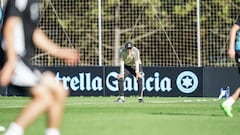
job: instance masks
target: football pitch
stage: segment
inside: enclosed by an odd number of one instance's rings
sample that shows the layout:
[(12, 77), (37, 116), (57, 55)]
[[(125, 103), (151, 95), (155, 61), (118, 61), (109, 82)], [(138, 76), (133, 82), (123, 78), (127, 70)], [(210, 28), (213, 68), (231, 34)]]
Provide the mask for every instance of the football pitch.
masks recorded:
[[(144, 97), (145, 103), (137, 103), (137, 97), (125, 97), (126, 103), (116, 103), (112, 102), (118, 97), (69, 97), (66, 103), (66, 107), (61, 128), (62, 135), (235, 135), (239, 134), (240, 116), (240, 112), (238, 112), (239, 102), (233, 105), (233, 111), (234, 117), (230, 118), (226, 117), (220, 108), (220, 103), (224, 100), (217, 101), (212, 98), (193, 98), (173, 97), (169, 98), (165, 97)], [(0, 125), (7, 127), (12, 120), (16, 117), (18, 113), (29, 100), (27, 97), (0, 97)], [(25, 135), (44, 135), (45, 115), (43, 114), (25, 131)]]

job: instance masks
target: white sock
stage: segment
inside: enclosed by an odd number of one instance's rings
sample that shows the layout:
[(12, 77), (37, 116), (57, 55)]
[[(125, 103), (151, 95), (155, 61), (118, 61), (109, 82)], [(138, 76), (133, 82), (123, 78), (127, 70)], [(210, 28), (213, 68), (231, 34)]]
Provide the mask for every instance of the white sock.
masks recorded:
[(124, 100), (124, 96), (119, 96), (121, 97), (119, 98)]
[(60, 135), (60, 131), (58, 129), (54, 128), (47, 128), (45, 134), (48, 135)]
[(143, 99), (143, 97), (138, 97), (138, 99)]
[(23, 135), (24, 134), (24, 130), (21, 126), (16, 123), (12, 122), (14, 123), (11, 123), (8, 129), (4, 135)]
[(232, 106), (235, 102), (235, 100), (231, 97), (230, 97), (223, 103), (227, 106)]

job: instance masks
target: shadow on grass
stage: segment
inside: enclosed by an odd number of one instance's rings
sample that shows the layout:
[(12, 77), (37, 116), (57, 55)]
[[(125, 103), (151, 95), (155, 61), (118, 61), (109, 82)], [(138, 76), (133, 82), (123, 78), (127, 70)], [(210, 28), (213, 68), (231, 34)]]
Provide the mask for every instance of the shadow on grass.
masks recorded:
[(192, 113), (183, 113), (179, 112), (175, 113), (171, 112), (161, 112), (157, 113), (149, 113), (152, 115), (165, 115), (180, 116), (204, 116), (219, 117), (223, 117), (224, 115), (225, 114), (220, 115), (222, 114), (206, 114)]

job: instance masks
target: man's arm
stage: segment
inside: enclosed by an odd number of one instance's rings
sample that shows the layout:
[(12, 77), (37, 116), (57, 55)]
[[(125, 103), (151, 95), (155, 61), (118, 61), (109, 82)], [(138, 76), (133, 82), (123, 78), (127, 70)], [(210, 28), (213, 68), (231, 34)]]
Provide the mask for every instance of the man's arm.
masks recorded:
[(48, 37), (41, 29), (38, 28), (34, 31), (33, 36), (33, 41), (36, 47), (44, 51), (49, 53), (54, 56), (61, 59), (65, 60), (65, 62), (69, 65), (76, 65), (78, 63), (79, 59), (79, 52), (73, 49), (62, 47), (61, 47), (56, 44), (50, 39)]
[(16, 29), (17, 25), (20, 25), (21, 21), (19, 17), (10, 17), (6, 20), (3, 32), (4, 39), (6, 46), (6, 62), (3, 67), (0, 73), (0, 83), (2, 86), (6, 86), (10, 83), (12, 76), (14, 72), (14, 68), (16, 64), (18, 57), (16, 51), (15, 53), (14, 44), (14, 36), (13, 36)]
[(230, 32), (230, 43), (228, 53), (230, 58), (235, 58), (235, 48), (236, 34), (239, 29), (240, 29), (239, 25), (235, 24), (234, 24), (231, 29)]

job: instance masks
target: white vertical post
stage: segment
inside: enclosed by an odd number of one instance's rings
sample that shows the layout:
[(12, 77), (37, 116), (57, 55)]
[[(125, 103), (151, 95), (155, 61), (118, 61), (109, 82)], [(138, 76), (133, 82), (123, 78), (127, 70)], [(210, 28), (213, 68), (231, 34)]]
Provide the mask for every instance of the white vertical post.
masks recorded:
[(99, 35), (98, 39), (99, 37), (99, 66), (102, 66), (102, 31), (101, 24), (102, 26), (101, 13), (101, 0), (98, 0), (98, 26), (99, 32), (98, 30)]
[(200, 37), (201, 39), (200, 32), (200, 0), (197, 0), (197, 48), (198, 54), (197, 52), (198, 56), (198, 67), (201, 67), (201, 43), (200, 40), (201, 42)]

